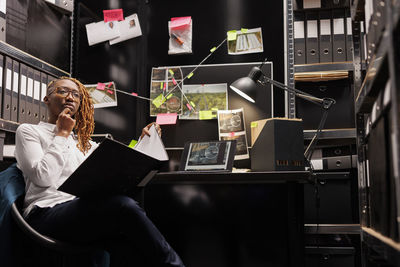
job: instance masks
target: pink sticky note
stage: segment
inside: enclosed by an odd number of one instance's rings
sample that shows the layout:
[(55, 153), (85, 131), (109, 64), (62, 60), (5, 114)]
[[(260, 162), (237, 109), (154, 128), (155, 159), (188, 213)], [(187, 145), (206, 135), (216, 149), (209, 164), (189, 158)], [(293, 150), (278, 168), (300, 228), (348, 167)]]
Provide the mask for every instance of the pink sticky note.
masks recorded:
[(188, 102), (186, 105), (189, 110), (192, 110), (191, 104), (190, 106)]
[(175, 30), (184, 28), (188, 26), (191, 22), (191, 16), (186, 16), (188, 17), (177, 17), (171, 18), (170, 28)]
[(172, 78), (172, 81), (175, 86), (177, 84), (174, 78)]
[(138, 94), (134, 92), (130, 93), (134, 96), (138, 96)]
[(230, 137), (234, 137), (235, 136), (235, 132), (231, 132), (229, 133)]
[(109, 88), (111, 88), (113, 84), (112, 83), (111, 81), (108, 85)]
[(163, 91), (164, 90), (165, 92), (166, 88), (167, 83), (164, 83)]
[(97, 89), (100, 90), (104, 90), (105, 88), (105, 84), (103, 83), (97, 83)]
[(103, 10), (104, 18), (104, 22), (115, 21), (120, 21), (124, 20), (123, 14), (123, 10), (121, 9), (114, 9), (110, 10)]
[(177, 113), (161, 113), (159, 114), (158, 114), (156, 119), (156, 123), (160, 125), (167, 125), (176, 124), (177, 118)]
[(113, 91), (111, 90), (107, 90), (108, 93), (113, 94)]

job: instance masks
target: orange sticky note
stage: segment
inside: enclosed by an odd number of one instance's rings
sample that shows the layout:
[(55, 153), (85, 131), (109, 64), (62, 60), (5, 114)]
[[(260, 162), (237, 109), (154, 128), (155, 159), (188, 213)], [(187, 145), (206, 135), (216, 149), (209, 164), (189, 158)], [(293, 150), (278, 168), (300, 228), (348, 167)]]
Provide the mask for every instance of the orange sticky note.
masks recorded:
[(188, 26), (191, 22), (191, 16), (187, 16), (185, 17), (177, 17), (171, 18), (170, 28), (175, 30), (184, 28)]
[(123, 14), (123, 10), (121, 9), (114, 9), (110, 10), (103, 10), (104, 20), (104, 22), (116, 21), (120, 21), (124, 20)]
[(104, 90), (105, 88), (105, 84), (103, 83), (97, 83), (97, 89), (100, 90)]
[(108, 93), (113, 94), (113, 91), (111, 90), (107, 90)]
[(130, 93), (134, 96), (138, 96), (138, 94), (134, 92)]
[(160, 125), (169, 125), (176, 124), (177, 118), (177, 113), (161, 113), (159, 114), (158, 114), (156, 119), (156, 123)]

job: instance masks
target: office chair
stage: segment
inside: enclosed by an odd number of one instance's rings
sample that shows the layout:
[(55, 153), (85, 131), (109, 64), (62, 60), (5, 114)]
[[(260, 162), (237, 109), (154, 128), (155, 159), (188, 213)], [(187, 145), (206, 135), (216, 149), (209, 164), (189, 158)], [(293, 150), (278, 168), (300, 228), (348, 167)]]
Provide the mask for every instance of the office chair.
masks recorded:
[[(106, 252), (99, 248), (91, 246), (86, 246), (64, 242), (55, 239), (41, 234), (34, 229), (27, 223), (23, 217), (20, 212), (24, 198), (24, 194), (22, 194), (11, 204), (11, 208), (10, 210), (11, 216), (18, 227), (30, 240), (32, 240), (37, 244), (52, 251), (59, 252), (62, 258), (62, 265), (65, 265), (67, 261), (67, 257), (71, 255), (86, 254), (96, 254), (101, 256), (96, 258), (97, 263), (93, 266), (104, 266), (104, 267), (109, 265), (109, 261), (107, 258)], [(15, 163), (7, 169), (14, 171), (13, 175), (15, 180), (23, 181), (22, 173), (16, 168)], [(101, 255), (98, 253), (102, 253)]]

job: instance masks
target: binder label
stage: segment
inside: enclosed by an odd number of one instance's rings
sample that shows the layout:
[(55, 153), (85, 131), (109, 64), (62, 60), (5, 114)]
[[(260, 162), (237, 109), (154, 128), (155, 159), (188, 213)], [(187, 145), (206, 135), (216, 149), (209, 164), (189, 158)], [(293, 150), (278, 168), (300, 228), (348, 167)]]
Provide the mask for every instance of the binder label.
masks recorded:
[(321, 35), (331, 35), (331, 33), (330, 20), (328, 19), (321, 19), (320, 22), (320, 29)]
[(18, 88), (19, 78), (19, 74), (16, 72), (14, 72), (13, 75), (13, 91), (17, 93), (18, 93)]
[(7, 69), (6, 76), (7, 80), (6, 78), (6, 89), (11, 90), (11, 75), (12, 77), (11, 72), (11, 70), (9, 69)]
[(27, 94), (29, 97), (33, 97), (33, 82), (32, 78), (28, 78), (28, 81)]
[(43, 100), (46, 95), (46, 91), (47, 87), (45, 83), (42, 83), (41, 86), (41, 99), (42, 103), (44, 100)]
[(335, 20), (334, 18), (333, 24), (334, 32), (335, 36), (337, 34), (344, 34), (344, 19), (342, 18), (337, 18)]
[(26, 77), (25, 75), (21, 75), (21, 92), (20, 90), (21, 95), (26, 95), (27, 92), (26, 88), (27, 90), (26, 85)]
[(350, 17), (348, 17), (347, 20), (347, 25), (346, 23), (347, 29), (347, 35), (352, 35), (352, 21)]
[(307, 21), (307, 38), (318, 38), (318, 33), (317, 20), (311, 20)]
[(36, 81), (35, 79), (34, 84), (34, 89), (35, 87), (34, 94), (34, 99), (36, 100), (40, 100), (40, 85), (39, 81)]
[(2, 83), (3, 79), (3, 67), (0, 67), (0, 85)]
[(302, 21), (295, 21), (294, 24), (294, 38), (297, 39), (304, 38), (304, 22)]

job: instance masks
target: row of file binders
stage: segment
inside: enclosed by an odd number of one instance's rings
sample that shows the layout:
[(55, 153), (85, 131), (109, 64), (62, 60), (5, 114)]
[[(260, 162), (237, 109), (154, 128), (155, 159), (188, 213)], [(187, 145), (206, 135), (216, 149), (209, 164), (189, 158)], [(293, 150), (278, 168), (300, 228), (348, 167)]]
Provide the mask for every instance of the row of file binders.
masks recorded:
[(300, 11), (294, 12), (294, 34), (295, 64), (310, 64), (330, 62), (344, 62), (353, 60), (353, 52), (352, 29), (350, 11), (348, 8), (335, 9)]
[(44, 96), (46, 95), (47, 85), (54, 77), (24, 64), (5, 55), (0, 55), (0, 92), (1, 114), (2, 119), (20, 123), (30, 123), (35, 124), (41, 121), (47, 121), (47, 107), (43, 100)]

